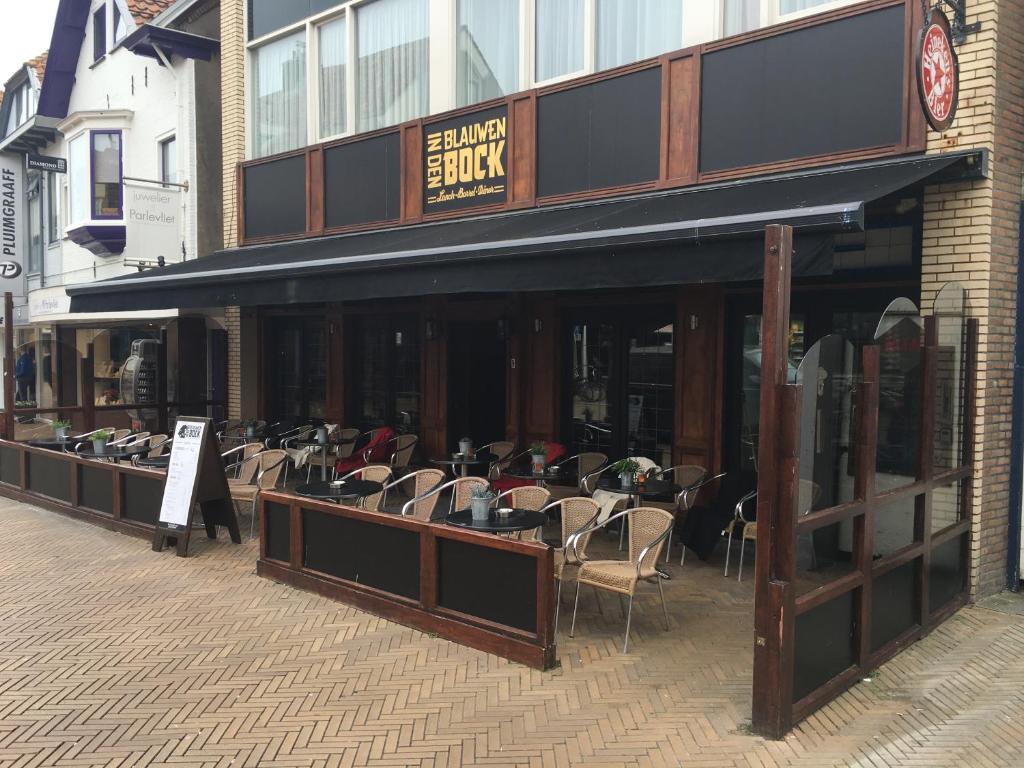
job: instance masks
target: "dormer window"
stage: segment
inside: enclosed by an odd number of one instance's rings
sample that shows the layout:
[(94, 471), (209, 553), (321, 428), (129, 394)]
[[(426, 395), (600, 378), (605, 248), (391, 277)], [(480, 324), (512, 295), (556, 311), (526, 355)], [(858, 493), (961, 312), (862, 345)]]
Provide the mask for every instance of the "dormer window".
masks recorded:
[(9, 135), (35, 115), (36, 97), (35, 91), (27, 81), (11, 91), (6, 98), (8, 106), (7, 120), (3, 135)]
[(112, 4), (113, 24), (113, 41), (115, 45), (121, 41), (127, 34), (127, 27), (119, 6), (115, 1)]
[(106, 18), (106, 5), (101, 5), (93, 14), (92, 20), (93, 38), (93, 51), (94, 61), (98, 61), (106, 55), (107, 51)]
[(92, 29), (93, 61), (98, 62), (119, 44), (128, 35), (130, 20), (124, 11), (119, 0), (105, 0), (95, 6), (92, 16)]

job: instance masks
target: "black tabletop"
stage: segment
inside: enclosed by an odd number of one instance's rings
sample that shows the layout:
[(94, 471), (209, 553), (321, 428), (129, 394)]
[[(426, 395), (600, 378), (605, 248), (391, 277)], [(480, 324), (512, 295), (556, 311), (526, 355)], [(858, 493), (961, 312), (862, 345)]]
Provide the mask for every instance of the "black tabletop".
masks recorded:
[(73, 448), (77, 444), (86, 441), (82, 438), (70, 438), (64, 439), (53, 438), (47, 439), (28, 440), (28, 445), (35, 447), (59, 451), (66, 451), (69, 447)]
[(543, 473), (534, 472), (532, 467), (519, 466), (507, 468), (501, 471), (501, 475), (526, 480), (542, 480), (546, 483), (561, 486), (578, 486), (578, 476), (574, 469), (554, 467), (546, 467)]
[(498, 461), (497, 455), (489, 452), (479, 452), (470, 456), (463, 456), (431, 459), (431, 463), (458, 466), (465, 465), (488, 464)]
[(169, 467), (170, 458), (170, 454), (166, 454), (154, 457), (145, 457), (139, 458), (136, 462), (138, 466), (149, 468), (165, 469)]
[(448, 524), (455, 526), (488, 533), (503, 533), (530, 530), (543, 526), (547, 521), (547, 515), (538, 511), (515, 508), (507, 515), (499, 515), (495, 509), (491, 509), (487, 520), (474, 520), (470, 508), (449, 513), (446, 518)]
[(673, 496), (681, 492), (682, 487), (665, 480), (658, 480), (654, 479), (648, 480), (641, 486), (635, 483), (631, 488), (623, 488), (617, 476), (605, 476), (600, 479), (598, 486), (606, 490), (643, 497), (664, 496)]
[(383, 484), (375, 481), (352, 479), (335, 482), (318, 482), (299, 486), (296, 490), (297, 494), (319, 499), (338, 500), (356, 499), (375, 494), (383, 491)]
[(92, 441), (85, 441), (83, 445), (77, 450), (78, 455), (85, 457), (122, 459), (149, 452), (152, 449), (147, 445), (136, 446), (132, 445), (124, 446), (117, 446), (107, 445), (102, 452), (95, 452)]
[(351, 444), (355, 442), (356, 438), (343, 438), (345, 439), (330, 440), (326, 443), (322, 443), (316, 440), (309, 440), (297, 441), (293, 443), (289, 442), (289, 444), (298, 447), (304, 447), (317, 448), (325, 446), (337, 447), (338, 446)]

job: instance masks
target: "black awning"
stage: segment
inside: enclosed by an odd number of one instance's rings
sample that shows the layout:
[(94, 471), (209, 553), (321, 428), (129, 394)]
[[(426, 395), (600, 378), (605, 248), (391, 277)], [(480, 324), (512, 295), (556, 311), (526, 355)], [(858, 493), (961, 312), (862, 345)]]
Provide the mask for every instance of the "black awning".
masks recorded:
[(796, 232), (793, 274), (799, 276), (828, 274), (832, 268), (831, 233), (864, 228), (864, 205), (921, 182), (976, 177), (984, 173), (985, 157), (981, 152), (964, 152), (860, 164), (643, 195), (351, 234), (226, 250), (204, 258), (132, 275), (68, 288), (74, 312), (292, 304), (452, 293), (595, 289), (760, 279), (763, 255), (760, 234), (769, 223), (792, 224)]

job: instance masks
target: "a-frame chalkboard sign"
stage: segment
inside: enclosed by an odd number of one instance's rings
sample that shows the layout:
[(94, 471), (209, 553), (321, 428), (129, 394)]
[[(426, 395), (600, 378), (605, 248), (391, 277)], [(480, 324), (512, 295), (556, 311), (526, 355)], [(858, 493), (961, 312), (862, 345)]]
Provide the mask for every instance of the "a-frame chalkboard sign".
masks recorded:
[(158, 523), (155, 530), (152, 546), (154, 551), (162, 551), (165, 545), (175, 542), (178, 557), (186, 557), (196, 504), (200, 507), (208, 538), (216, 539), (216, 525), (227, 527), (232, 541), (237, 544), (242, 543), (223, 463), (209, 418), (187, 417), (178, 419), (174, 428), (173, 441)]

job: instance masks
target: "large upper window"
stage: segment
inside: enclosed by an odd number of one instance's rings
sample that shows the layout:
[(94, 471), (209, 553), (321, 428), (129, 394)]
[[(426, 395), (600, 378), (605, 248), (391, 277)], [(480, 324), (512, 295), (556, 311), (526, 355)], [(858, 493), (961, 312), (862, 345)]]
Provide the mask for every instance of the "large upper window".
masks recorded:
[(122, 198), (122, 171), (121, 132), (114, 130), (97, 130), (83, 134), (70, 141), (68, 148), (68, 155), (70, 198), (70, 225), (78, 225), (88, 220), (119, 219), (123, 217)]
[(601, 70), (623, 65), (682, 47), (682, 4), (677, 0), (597, 0), (596, 11), (596, 51), (597, 69)]
[(428, 111), (429, 84), (429, 0), (375, 0), (368, 4), (359, 6), (356, 13), (357, 37), (357, 130), (362, 131), (374, 130), (421, 116)]
[(756, 28), (760, 25), (761, 7), (761, 0), (724, 0), (723, 7), (723, 33), (727, 36), (742, 33)]
[(535, 50), (536, 62), (535, 81), (544, 81), (564, 77), (585, 71), (584, 51), (586, 4), (585, 0), (535, 0)]
[(307, 142), (306, 127), (306, 43), (304, 30), (263, 45), (253, 51), (251, 110), (254, 154), (260, 156), (270, 155), (304, 146)]
[(519, 76), (520, 48), (520, 0), (458, 0), (456, 37), (457, 71), (457, 106), (465, 106), (520, 91)]
[(321, 137), (328, 137), (345, 133), (347, 129), (347, 58), (348, 54), (347, 35), (347, 17), (341, 16), (321, 25), (318, 30), (319, 74), (319, 120)]

